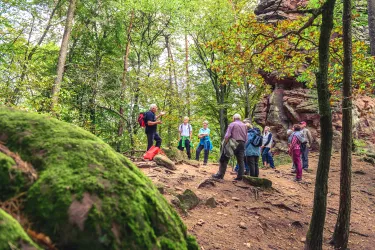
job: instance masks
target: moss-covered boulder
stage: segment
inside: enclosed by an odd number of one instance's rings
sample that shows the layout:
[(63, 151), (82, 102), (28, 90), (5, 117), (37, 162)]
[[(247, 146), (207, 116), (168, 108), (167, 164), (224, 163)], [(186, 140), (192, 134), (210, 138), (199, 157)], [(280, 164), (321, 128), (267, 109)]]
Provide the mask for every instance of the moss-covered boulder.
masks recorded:
[[(4, 201), (16, 195), (21, 192), (26, 190), (26, 188), (34, 181), (29, 179), (28, 179), (27, 175), (24, 170), (24, 169), (20, 168), (24, 166), (18, 166), (16, 162), (13, 158), (6, 154), (0, 151), (0, 201)], [(4, 146), (0, 144), (0, 147), (6, 147)]]
[(171, 170), (175, 170), (177, 169), (174, 162), (170, 160), (167, 156), (161, 154), (157, 154), (154, 158), (153, 161), (157, 163), (158, 165), (163, 166)]
[(5, 212), (4, 210), (0, 209), (0, 249), (3, 250), (13, 249), (30, 250), (37, 250), (41, 248), (36, 245), (30, 238), (19, 223), (10, 215)]
[(186, 152), (187, 151), (180, 151), (179, 149), (175, 148), (163, 148), (163, 150), (167, 157), (171, 160), (175, 162), (178, 162), (183, 161), (188, 159)]
[(188, 189), (186, 189), (183, 194), (181, 194), (177, 195), (178, 200), (179, 198), (181, 208), (186, 211), (194, 208), (200, 203), (200, 199), (198, 197), (192, 190)]
[(42, 232), (49, 236), (59, 249), (198, 249), (198, 245), (193, 237), (187, 235), (186, 228), (176, 212), (158, 191), (148, 178), (123, 155), (119, 154), (97, 137), (86, 131), (77, 127), (43, 115), (18, 111), (0, 107), (0, 138), (10, 150), (19, 154), (23, 160), (30, 162), (38, 172), (39, 178), (27, 191), (27, 198), (24, 211), (33, 225), (35, 231)]
[(272, 181), (268, 179), (255, 177), (247, 176), (243, 176), (243, 181), (248, 184), (256, 187), (267, 188), (271, 188), (272, 186)]

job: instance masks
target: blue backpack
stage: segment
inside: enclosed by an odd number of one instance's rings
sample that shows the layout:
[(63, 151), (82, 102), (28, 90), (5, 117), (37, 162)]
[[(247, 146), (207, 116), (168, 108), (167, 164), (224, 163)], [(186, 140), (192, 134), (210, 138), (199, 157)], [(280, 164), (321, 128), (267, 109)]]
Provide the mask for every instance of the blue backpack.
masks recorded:
[(250, 142), (253, 146), (258, 147), (262, 146), (263, 139), (263, 135), (262, 137), (260, 130), (257, 128), (252, 129), (255, 131), (255, 135), (254, 136)]

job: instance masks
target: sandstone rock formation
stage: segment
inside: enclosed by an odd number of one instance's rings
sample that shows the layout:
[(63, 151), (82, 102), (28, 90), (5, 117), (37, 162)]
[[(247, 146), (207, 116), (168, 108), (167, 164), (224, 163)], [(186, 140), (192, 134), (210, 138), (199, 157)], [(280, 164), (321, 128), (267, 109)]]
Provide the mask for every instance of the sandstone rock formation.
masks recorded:
[[(276, 144), (276, 150), (287, 151), (287, 130), (300, 121), (306, 121), (311, 132), (314, 138), (313, 149), (318, 149), (320, 141), (320, 120), (316, 89), (307, 89), (303, 83), (297, 81), (295, 77), (279, 79), (277, 72), (268, 73), (261, 70), (259, 71), (267, 84), (271, 85), (273, 90), (271, 94), (264, 97), (256, 107), (253, 115), (254, 121), (263, 127), (267, 125), (271, 127)], [(353, 128), (354, 138), (364, 140), (369, 143), (375, 144), (375, 99), (368, 96), (357, 96), (353, 103)], [(259, 20), (272, 23), (279, 20), (288, 19), (294, 19), (301, 15), (294, 12), (296, 10), (307, 5), (308, 0), (260, 0), (255, 12)], [(332, 107), (333, 111), (333, 125), (334, 131), (333, 148), (337, 150), (341, 147), (342, 116), (340, 100), (333, 103)], [(304, 70), (303, 67), (294, 75), (298, 76)]]
[(307, 6), (308, 0), (261, 0), (256, 8), (254, 12), (258, 17), (261, 20), (270, 22), (274, 22), (278, 20), (289, 19), (294, 19), (300, 14), (291, 13), (299, 8)]
[[(285, 85), (277, 84), (273, 92), (268, 96), (264, 97), (262, 101), (257, 106), (254, 112), (254, 118), (255, 122), (262, 126), (270, 126), (275, 138), (276, 145), (276, 149), (286, 152), (287, 146), (287, 130), (300, 121), (306, 121), (311, 132), (314, 138), (313, 149), (318, 149), (320, 141), (320, 118), (318, 110), (318, 105), (316, 91), (313, 89), (305, 89), (301, 87), (285, 89)], [(353, 128), (354, 138), (363, 140), (375, 145), (375, 99), (367, 96), (357, 96), (353, 103)], [(340, 149), (341, 145), (342, 118), (341, 105), (340, 101), (333, 104), (333, 123), (334, 133), (333, 146), (335, 150)]]

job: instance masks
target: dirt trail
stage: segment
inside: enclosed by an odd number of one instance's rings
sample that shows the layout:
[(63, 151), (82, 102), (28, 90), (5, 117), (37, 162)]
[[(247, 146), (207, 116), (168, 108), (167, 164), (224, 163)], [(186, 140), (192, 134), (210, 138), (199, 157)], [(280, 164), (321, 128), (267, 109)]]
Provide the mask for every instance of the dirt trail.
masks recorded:
[[(218, 166), (213, 164), (197, 168), (186, 165), (178, 165), (177, 170), (171, 173), (162, 168), (143, 169), (144, 173), (149, 176), (156, 183), (163, 186), (165, 191), (165, 197), (169, 200), (186, 189), (190, 189), (195, 192), (202, 201), (200, 205), (190, 211), (186, 217), (182, 212), (182, 217), (188, 228), (189, 232), (195, 235), (202, 249), (303, 249), (303, 244), (312, 212), (313, 194), (318, 156), (312, 154), (310, 158), (310, 165), (312, 173), (303, 172), (303, 183), (292, 182), (294, 175), (290, 173), (290, 165), (280, 166), (275, 170), (260, 170), (260, 176), (272, 180), (274, 189), (267, 191), (259, 190), (258, 197), (253, 189), (242, 182), (232, 183), (234, 176), (230, 174), (228, 170), (223, 182), (215, 182), (215, 186), (202, 187), (198, 189), (198, 185), (217, 171)], [(350, 244), (350, 249), (375, 249), (375, 205), (375, 166), (361, 161), (354, 155), (353, 165), (352, 208)], [(333, 155), (330, 173), (326, 223), (324, 234), (324, 249), (332, 249), (327, 243), (333, 231), (337, 216), (339, 197), (339, 155)], [(204, 205), (205, 200), (213, 196), (218, 203), (217, 207), (213, 208)], [(197, 222), (201, 220), (205, 222), (201, 225)]]

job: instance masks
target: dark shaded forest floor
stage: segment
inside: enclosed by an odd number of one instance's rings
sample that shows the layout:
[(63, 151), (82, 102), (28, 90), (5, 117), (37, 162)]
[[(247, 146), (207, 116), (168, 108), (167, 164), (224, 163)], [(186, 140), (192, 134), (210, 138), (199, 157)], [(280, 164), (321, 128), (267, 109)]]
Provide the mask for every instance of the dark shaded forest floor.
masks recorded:
[[(318, 158), (317, 154), (310, 154), (310, 166), (312, 173), (303, 172), (303, 183), (293, 182), (294, 174), (290, 173), (290, 165), (278, 166), (277, 171), (271, 170), (260, 170), (260, 176), (272, 180), (274, 190), (260, 190), (257, 197), (254, 189), (242, 182), (232, 183), (232, 179), (236, 176), (230, 174), (231, 169), (227, 169), (227, 174), (222, 182), (215, 182), (215, 186), (204, 187), (198, 189), (198, 185), (217, 171), (218, 167), (215, 163), (197, 168), (187, 165), (177, 165), (177, 170), (172, 172), (159, 168), (143, 169), (144, 173), (150, 177), (155, 183), (164, 187), (166, 197), (169, 201), (186, 189), (192, 189), (202, 201), (200, 205), (189, 211), (187, 215), (180, 213), (190, 233), (196, 236), (201, 248), (205, 250), (220, 249), (303, 249), (303, 244), (312, 212), (314, 186), (316, 169)], [(352, 208), (350, 241), (349, 249), (375, 249), (375, 166), (361, 161), (359, 157), (353, 156)], [(340, 156), (336, 153), (332, 158), (332, 162), (330, 172), (326, 224), (324, 232), (324, 249), (331, 249), (328, 243), (333, 231), (337, 216), (339, 199), (339, 170)], [(203, 204), (209, 197), (214, 197), (218, 205), (214, 209)]]

